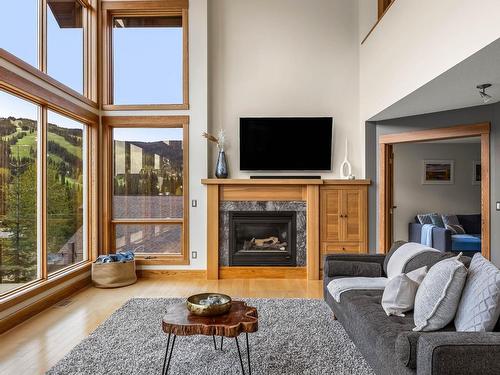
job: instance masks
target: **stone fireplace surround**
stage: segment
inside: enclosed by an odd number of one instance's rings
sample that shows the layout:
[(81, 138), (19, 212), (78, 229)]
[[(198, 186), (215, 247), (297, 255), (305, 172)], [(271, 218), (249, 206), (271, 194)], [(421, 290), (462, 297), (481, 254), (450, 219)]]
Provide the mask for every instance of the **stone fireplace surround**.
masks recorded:
[(224, 201), (220, 202), (219, 209), (219, 266), (229, 266), (229, 230), (229, 213), (233, 211), (266, 212), (292, 211), (296, 212), (296, 266), (301, 267), (306, 266), (306, 202), (302, 201), (276, 201)]

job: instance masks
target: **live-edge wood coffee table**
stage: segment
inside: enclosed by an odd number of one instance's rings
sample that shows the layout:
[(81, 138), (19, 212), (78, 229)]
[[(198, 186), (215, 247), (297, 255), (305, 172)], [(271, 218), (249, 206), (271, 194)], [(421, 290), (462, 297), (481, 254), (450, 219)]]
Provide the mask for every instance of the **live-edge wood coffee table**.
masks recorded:
[(204, 317), (195, 315), (189, 312), (185, 303), (177, 304), (167, 308), (167, 312), (163, 319), (162, 326), (164, 332), (168, 334), (167, 346), (164, 359), (162, 374), (166, 375), (169, 369), (176, 338), (178, 336), (204, 335), (213, 337), (214, 346), (217, 351), (217, 344), (214, 336), (221, 336), (220, 350), (222, 350), (223, 342), (223, 338), (235, 338), (238, 353), (242, 372), (245, 375), (245, 371), (238, 338), (241, 333), (245, 333), (246, 341), (248, 368), (249, 375), (251, 375), (250, 352), (248, 334), (258, 331), (258, 318), (257, 309), (253, 307), (247, 306), (245, 302), (239, 301), (232, 301), (231, 307), (229, 312), (222, 315), (210, 317)]

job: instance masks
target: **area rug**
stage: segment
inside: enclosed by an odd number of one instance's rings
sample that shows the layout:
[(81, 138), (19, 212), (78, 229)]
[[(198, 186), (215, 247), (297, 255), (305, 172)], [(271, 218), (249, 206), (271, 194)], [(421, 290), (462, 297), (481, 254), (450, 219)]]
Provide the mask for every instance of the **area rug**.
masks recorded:
[[(259, 332), (249, 335), (253, 375), (284, 374), (349, 374), (370, 375), (374, 374), (345, 332), (341, 324), (332, 318), (332, 313), (324, 301), (307, 299), (243, 299), (251, 306), (257, 307), (259, 316)], [(79, 344), (47, 373), (52, 375), (59, 374), (161, 374), (167, 339), (161, 328), (162, 317), (171, 305), (185, 300), (179, 299), (136, 298), (130, 300), (115, 312), (88, 337)], [(202, 336), (178, 337), (176, 341), (169, 374), (204, 374), (217, 375), (242, 373), (234, 339), (224, 339), (223, 352), (214, 350), (212, 337)], [(244, 355), (246, 347), (243, 335), (239, 341)]]

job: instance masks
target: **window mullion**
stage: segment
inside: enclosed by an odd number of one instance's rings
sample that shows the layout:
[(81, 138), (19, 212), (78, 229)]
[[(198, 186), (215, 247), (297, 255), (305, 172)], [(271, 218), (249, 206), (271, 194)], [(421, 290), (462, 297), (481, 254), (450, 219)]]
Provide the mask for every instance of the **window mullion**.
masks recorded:
[(38, 40), (39, 44), (38, 47), (39, 69), (43, 72), (47, 73), (47, 10), (46, 6), (47, 4), (47, 0), (39, 0), (39, 18), (38, 16), (39, 22), (38, 28), (39, 30), (39, 35)]
[(47, 107), (41, 105), (40, 116), (40, 132), (38, 148), (38, 158), (39, 162), (38, 173), (38, 202), (37, 207), (39, 207), (37, 214), (38, 240), (38, 246), (40, 254), (41, 267), (40, 267), (42, 279), (47, 279), (48, 274), (47, 269), (47, 243), (46, 239), (47, 229), (47, 130), (48, 126), (47, 121)]

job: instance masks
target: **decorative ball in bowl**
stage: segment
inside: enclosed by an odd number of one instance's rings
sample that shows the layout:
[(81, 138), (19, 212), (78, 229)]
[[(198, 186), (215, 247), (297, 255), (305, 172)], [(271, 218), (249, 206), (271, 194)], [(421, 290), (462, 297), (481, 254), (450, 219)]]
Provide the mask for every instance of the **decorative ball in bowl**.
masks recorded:
[(212, 316), (221, 315), (226, 313), (230, 310), (231, 306), (231, 298), (227, 295), (216, 293), (204, 293), (191, 296), (187, 299), (187, 307), (190, 312), (195, 315), (202, 316)]

